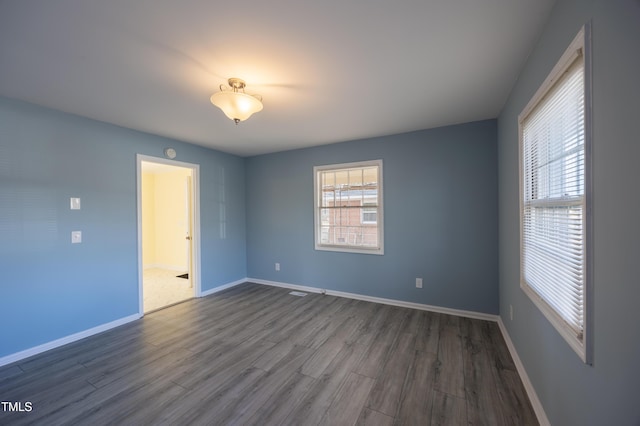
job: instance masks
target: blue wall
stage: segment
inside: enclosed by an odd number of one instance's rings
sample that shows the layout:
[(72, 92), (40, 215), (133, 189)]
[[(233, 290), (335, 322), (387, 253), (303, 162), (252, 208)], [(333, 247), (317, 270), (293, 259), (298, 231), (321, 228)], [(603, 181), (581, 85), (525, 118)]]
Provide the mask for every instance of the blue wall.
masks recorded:
[[(640, 227), (638, 223), (640, 207), (640, 140), (638, 129), (640, 114), (640, 2), (636, 0), (585, 1), (559, 0), (537, 46), (531, 55), (499, 119), (500, 269), (500, 311), (507, 328), (551, 423), (557, 425), (640, 425), (640, 327), (637, 315), (640, 298), (640, 284), (637, 271), (640, 258)], [(517, 117), (584, 23), (592, 22), (593, 70), (593, 140), (594, 298), (594, 365), (590, 366), (584, 364), (519, 288), (518, 155)], [(509, 321), (509, 305), (514, 307), (514, 321)]]
[[(461, 125), (253, 157), (247, 159), (247, 261), (249, 277), (445, 307), (488, 313), (498, 313), (497, 238), (497, 169), (496, 120)], [(383, 159), (384, 191), (385, 251), (383, 256), (314, 250), (313, 197), (313, 166), (358, 161)], [(424, 289), (415, 289), (415, 277), (424, 278)], [(281, 263), (281, 271), (275, 272), (274, 263)]]
[[(200, 164), (201, 184), (201, 274), (203, 291), (246, 277), (246, 256), (244, 159), (180, 142), (129, 130), (0, 97), (0, 323), (3, 327), (0, 342), (0, 357), (23, 350), (137, 313), (139, 308), (138, 291), (136, 191), (136, 153), (160, 157), (167, 146), (177, 148), (178, 160)], [(220, 237), (220, 177), (225, 175), (227, 238)], [(82, 197), (82, 210), (73, 212), (69, 209), (69, 197)], [(70, 245), (71, 230), (82, 230), (83, 243)]]
[[(161, 157), (164, 146), (176, 147), (179, 160), (201, 164), (202, 282), (205, 291), (245, 276), (480, 312), (500, 313), (552, 425), (640, 424), (640, 367), (640, 329), (636, 315), (640, 292), (637, 269), (640, 252), (640, 227), (637, 222), (640, 205), (640, 143), (636, 124), (640, 115), (638, 72), (640, 65), (640, 2), (636, 0), (560, 0), (497, 121), (480, 122), (244, 159), (6, 99), (0, 99), (0, 357), (131, 315), (138, 311), (135, 153)], [(594, 365), (585, 365), (519, 288), (518, 163), (517, 117), (583, 24), (592, 21), (593, 44), (594, 306)], [(313, 165), (383, 158), (385, 194), (385, 256), (314, 251), (313, 244)], [(227, 237), (220, 237), (221, 175), (225, 176)], [(70, 231), (83, 230), (83, 244), (70, 245)], [(69, 211), (70, 196), (82, 197), (82, 211)], [(415, 289), (414, 278), (424, 277), (424, 289)], [(274, 272), (274, 262), (281, 262), (281, 272)], [(514, 320), (509, 320), (509, 306), (514, 307)]]

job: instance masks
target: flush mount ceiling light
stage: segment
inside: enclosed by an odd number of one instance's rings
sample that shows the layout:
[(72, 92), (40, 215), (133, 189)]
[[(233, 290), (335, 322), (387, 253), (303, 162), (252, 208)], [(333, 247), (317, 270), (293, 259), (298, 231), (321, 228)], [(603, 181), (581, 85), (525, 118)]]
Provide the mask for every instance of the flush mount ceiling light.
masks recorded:
[(252, 114), (263, 110), (262, 97), (259, 95), (252, 95), (244, 93), (245, 82), (238, 78), (228, 78), (229, 88), (222, 84), (220, 86), (220, 91), (212, 95), (210, 99), (212, 104), (220, 108), (228, 118), (232, 119), (237, 124), (241, 121), (247, 120)]

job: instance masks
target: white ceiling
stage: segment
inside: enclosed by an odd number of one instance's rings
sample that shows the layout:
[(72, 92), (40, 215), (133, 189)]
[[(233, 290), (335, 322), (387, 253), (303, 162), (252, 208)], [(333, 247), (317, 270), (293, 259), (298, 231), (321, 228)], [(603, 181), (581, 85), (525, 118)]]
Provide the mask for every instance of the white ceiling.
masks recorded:
[[(556, 0), (250, 0), (222, 1), (187, 0), (175, 1), (141, 0), (0, 0), (0, 94), (110, 123), (245, 156), (493, 118), (498, 115)], [(208, 100), (229, 77), (239, 77), (247, 81), (247, 92), (263, 95), (264, 110), (237, 126)]]

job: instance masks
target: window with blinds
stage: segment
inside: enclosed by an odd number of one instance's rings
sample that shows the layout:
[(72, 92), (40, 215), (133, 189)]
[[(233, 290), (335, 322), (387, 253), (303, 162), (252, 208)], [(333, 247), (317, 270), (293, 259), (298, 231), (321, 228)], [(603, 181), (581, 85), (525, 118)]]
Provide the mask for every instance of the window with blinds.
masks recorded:
[(554, 70), (519, 118), (521, 165), (521, 286), (571, 345), (584, 358), (585, 338), (586, 270), (586, 206), (588, 194), (586, 190), (585, 72), (584, 49), (584, 36), (581, 32)]
[(382, 186), (382, 160), (364, 162), (321, 166), (314, 167), (315, 197), (315, 249), (324, 250), (377, 254), (383, 254)]

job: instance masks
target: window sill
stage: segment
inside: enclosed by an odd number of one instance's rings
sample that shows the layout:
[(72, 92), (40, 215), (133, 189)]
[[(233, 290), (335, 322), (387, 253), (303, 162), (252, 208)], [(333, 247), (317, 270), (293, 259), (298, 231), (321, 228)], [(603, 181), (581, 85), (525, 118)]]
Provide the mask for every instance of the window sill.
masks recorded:
[(384, 248), (371, 248), (371, 249), (351, 247), (347, 246), (321, 245), (315, 245), (315, 250), (322, 251), (328, 251), (350, 253), (364, 254), (375, 255), (384, 255)]

